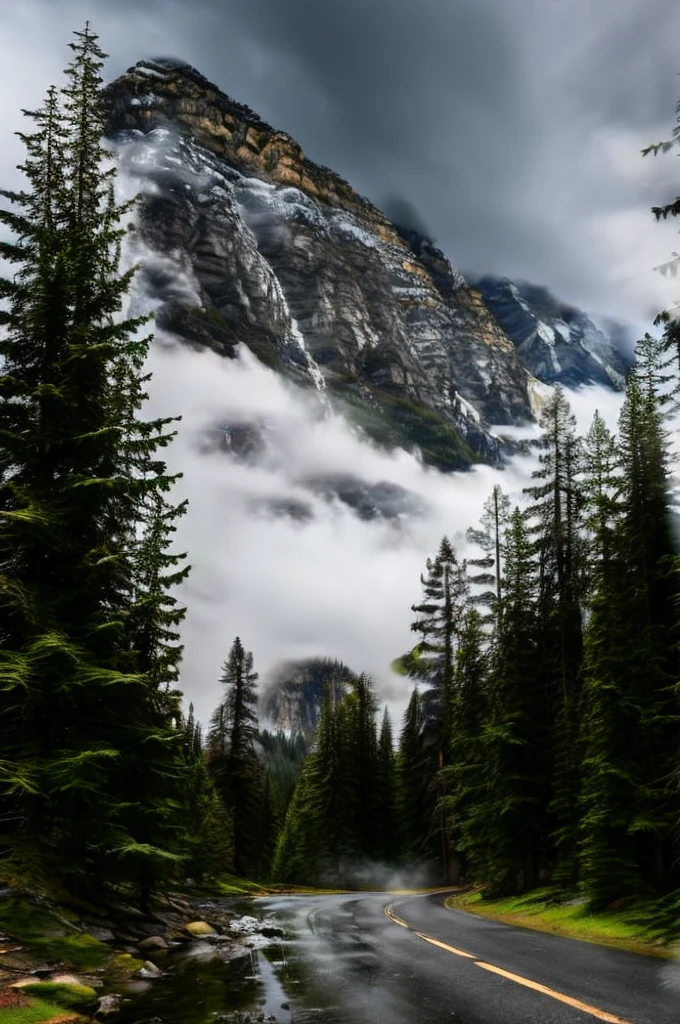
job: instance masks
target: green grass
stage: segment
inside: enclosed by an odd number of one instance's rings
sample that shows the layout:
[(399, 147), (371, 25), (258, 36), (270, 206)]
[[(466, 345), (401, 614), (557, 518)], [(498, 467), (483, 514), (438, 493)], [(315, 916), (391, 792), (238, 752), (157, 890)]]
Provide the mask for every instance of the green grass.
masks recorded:
[(651, 924), (649, 906), (640, 902), (596, 913), (589, 911), (584, 901), (556, 903), (554, 895), (546, 888), (526, 894), (498, 899), (485, 899), (481, 890), (451, 897), (445, 903), (452, 909), (462, 910), (509, 924), (591, 942), (659, 956), (671, 956), (670, 952), (664, 947), (662, 930)]
[(46, 908), (22, 898), (12, 898), (0, 901), (0, 928), (13, 938), (25, 944), (43, 959), (51, 963), (63, 963), (77, 970), (84, 971), (93, 970), (103, 965), (111, 953), (105, 944), (85, 934), (69, 931), (68, 927)]
[(249, 880), (230, 875), (221, 875), (217, 881), (216, 886), (220, 895), (227, 896), (250, 895), (260, 895), (264, 894), (268, 891), (266, 886)]
[(30, 1000), (27, 1005), (18, 1007), (3, 1007), (0, 1011), (0, 1019), (3, 1024), (42, 1024), (49, 1021), (60, 1020), (75, 1020), (79, 1019), (76, 1015), (68, 1012), (58, 1005), (42, 1000)]

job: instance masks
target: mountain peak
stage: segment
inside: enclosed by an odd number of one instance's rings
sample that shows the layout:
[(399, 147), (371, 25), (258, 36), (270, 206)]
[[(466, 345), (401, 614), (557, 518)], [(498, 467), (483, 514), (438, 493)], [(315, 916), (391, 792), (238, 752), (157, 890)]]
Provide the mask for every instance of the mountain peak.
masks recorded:
[[(269, 125), (248, 107), (233, 100), (190, 65), (174, 58), (153, 58), (136, 64), (104, 90), (110, 133), (131, 188), (142, 196), (137, 215), (138, 236), (155, 256), (140, 268), (140, 282), (153, 300), (159, 326), (194, 346), (207, 346), (229, 358), (243, 343), (264, 363), (298, 383), (316, 388), (322, 408), (336, 407), (381, 446), (405, 448), (439, 469), (460, 469), (478, 461), (501, 462), (507, 449), (488, 424), (526, 424), (535, 417), (535, 376), (546, 382), (561, 378), (544, 372), (540, 346), (517, 338), (485, 290), (472, 288), (433, 241), (415, 229), (394, 223), (335, 172), (308, 159), (292, 136)], [(578, 343), (568, 364), (569, 382), (592, 378), (591, 365), (601, 353)], [(548, 337), (550, 328), (533, 325), (536, 338)]]

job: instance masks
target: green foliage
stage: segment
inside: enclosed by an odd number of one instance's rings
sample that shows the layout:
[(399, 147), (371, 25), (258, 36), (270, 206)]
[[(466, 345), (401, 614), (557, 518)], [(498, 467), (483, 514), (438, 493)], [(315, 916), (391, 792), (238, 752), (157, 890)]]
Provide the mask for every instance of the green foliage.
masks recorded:
[(0, 929), (32, 950), (49, 963), (64, 963), (77, 970), (91, 971), (103, 965), (110, 954), (109, 947), (88, 935), (69, 928), (50, 910), (39, 903), (22, 898), (8, 898), (0, 901)]
[(352, 686), (348, 695), (336, 705), (328, 698), (324, 703), (315, 746), (304, 762), (276, 849), (271, 874), (275, 881), (321, 884), (356, 883), (363, 871), (365, 880), (371, 878), (372, 862), (390, 854), (391, 832), (381, 833), (380, 828), (385, 812), (382, 800), (391, 801), (394, 787), (387, 747), (391, 739), (389, 727), (384, 725), (379, 740), (376, 731), (376, 706), (370, 680), (362, 675)]
[(89, 986), (82, 984), (44, 981), (30, 984), (21, 989), (27, 994), (52, 1003), (65, 1009), (75, 1010), (84, 1012), (93, 1011), (97, 1008), (98, 998), (95, 990)]
[(215, 787), (233, 822), (233, 865), (237, 873), (246, 877), (254, 873), (261, 867), (261, 804), (264, 782), (262, 763), (256, 750), (256, 741), (258, 736), (256, 674), (253, 670), (253, 655), (245, 650), (238, 636), (232, 644), (220, 681), (224, 688), (224, 697), (212, 716), (207, 745), (208, 763)]
[[(39, 999), (27, 999), (26, 1004), (2, 1009), (3, 1024), (41, 1024), (65, 1017), (64, 1008), (58, 1004)], [(74, 1015), (71, 1019), (76, 1020)]]
[(174, 437), (168, 419), (145, 421), (140, 417), (147, 379), (142, 372), (150, 341), (139, 333), (145, 321), (121, 315), (133, 272), (120, 273), (118, 267), (128, 207), (115, 203), (115, 171), (101, 143), (104, 125), (100, 99), (104, 55), (88, 25), (75, 36), (62, 90), (50, 89), (42, 110), (27, 113), (36, 131), (21, 135), (26, 151), (24, 192), (1, 192), (11, 209), (0, 210), (0, 221), (14, 236), (0, 247), (16, 273), (0, 287), (6, 300), (0, 349), (0, 663), (2, 851), (36, 872), (58, 876), (74, 889), (134, 886), (144, 901), (155, 883), (179, 870), (183, 853), (181, 813), (182, 771), (178, 732), (173, 727), (180, 695), (173, 690), (181, 651), (175, 630), (184, 614), (169, 591), (187, 574), (180, 557), (169, 552), (170, 535), (185, 506), (173, 506), (166, 498), (174, 480), (159, 455)]

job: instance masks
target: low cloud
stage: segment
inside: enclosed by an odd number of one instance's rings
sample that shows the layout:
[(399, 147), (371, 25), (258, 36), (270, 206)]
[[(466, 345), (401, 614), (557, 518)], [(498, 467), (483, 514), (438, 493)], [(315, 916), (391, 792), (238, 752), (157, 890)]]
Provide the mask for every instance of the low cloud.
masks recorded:
[[(185, 473), (177, 492), (190, 500), (190, 512), (180, 524), (177, 544), (188, 551), (193, 570), (181, 594), (189, 610), (183, 633), (186, 649), (181, 686), (205, 721), (219, 698), (219, 669), (233, 637), (238, 634), (254, 654), (257, 669), (265, 676), (278, 661), (323, 655), (336, 658), (375, 677), (381, 695), (400, 715), (408, 696), (409, 682), (390, 673), (390, 662), (412, 644), (410, 605), (420, 598), (419, 575), (445, 532), (463, 551), (467, 527), (477, 522), (482, 505), (496, 481), (519, 503), (533, 464), (530, 459), (516, 459), (503, 472), (482, 465), (469, 472), (446, 475), (425, 467), (405, 452), (385, 453), (367, 441), (340, 415), (324, 416), (314, 392), (293, 387), (242, 349), (237, 360), (228, 361), (209, 351), (193, 352), (165, 335), (154, 346), (149, 365), (154, 374), (149, 411), (158, 416), (183, 412), (179, 436), (167, 455), (171, 469)], [(427, 510), (422, 516), (364, 520), (342, 502), (325, 499), (305, 483), (310, 477), (351, 473), (367, 482), (388, 481), (416, 495)], [(218, 424), (267, 423), (269, 445), (249, 461), (236, 459), (221, 447), (205, 445)], [(598, 388), (575, 398), (575, 411), (586, 424), (596, 401), (609, 407), (610, 419), (620, 398)], [(301, 500), (312, 510), (303, 522), (272, 509)]]

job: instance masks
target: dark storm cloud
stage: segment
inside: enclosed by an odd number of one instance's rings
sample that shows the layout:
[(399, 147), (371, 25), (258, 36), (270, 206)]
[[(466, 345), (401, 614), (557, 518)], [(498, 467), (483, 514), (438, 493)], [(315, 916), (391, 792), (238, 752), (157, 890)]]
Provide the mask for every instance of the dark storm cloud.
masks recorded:
[(44, 44), (55, 48), (56, 29), (90, 15), (112, 55), (110, 70), (116, 74), (143, 55), (170, 53), (187, 59), (234, 97), (249, 104), (274, 125), (293, 134), (311, 158), (332, 167), (388, 212), (394, 195), (411, 208), (411, 224), (423, 224), (461, 270), (501, 273), (547, 283), (565, 298), (616, 312), (619, 300), (631, 315), (652, 313), (661, 287), (648, 268), (666, 258), (668, 234), (652, 225), (648, 207), (672, 193), (672, 161), (641, 161), (640, 146), (670, 132), (678, 83), (676, 46), (680, 33), (680, 4), (675, 0), (418, 0), (197, 0), (190, 5), (166, 0), (98, 0), (53, 4), (45, 0), (23, 0), (51, 29)]

